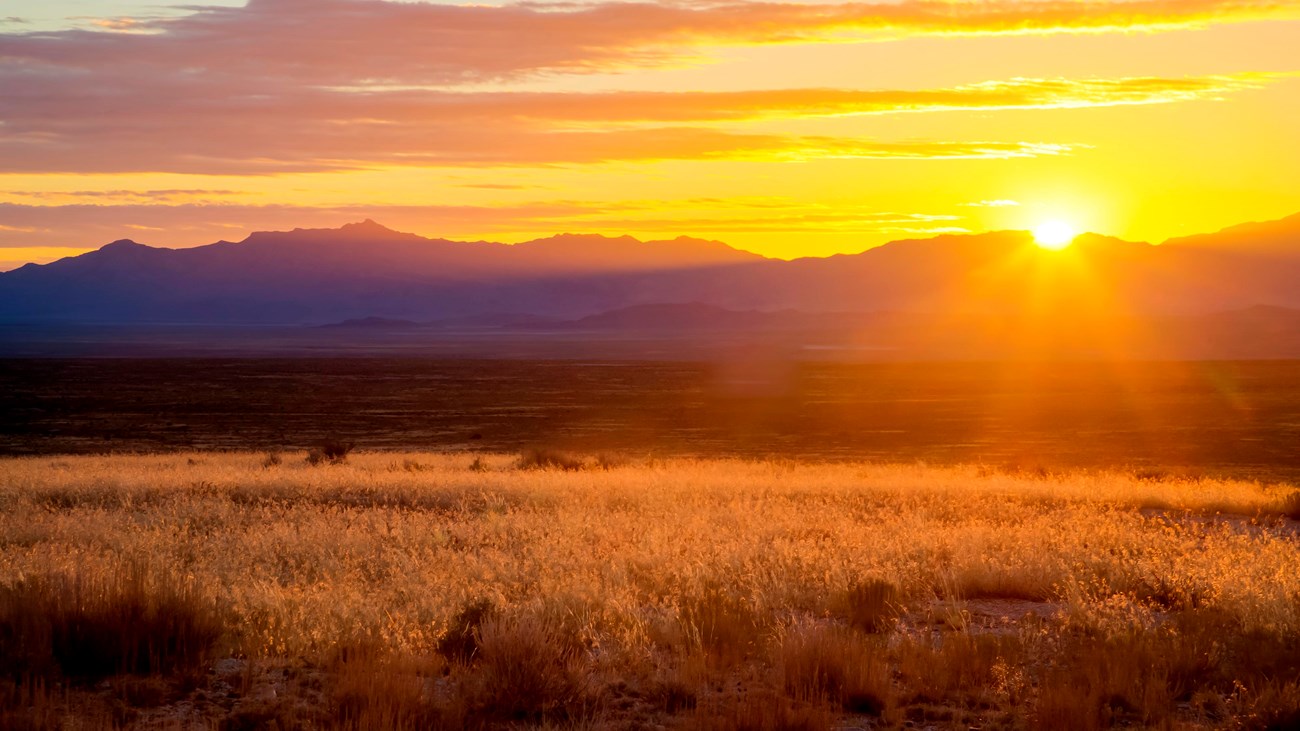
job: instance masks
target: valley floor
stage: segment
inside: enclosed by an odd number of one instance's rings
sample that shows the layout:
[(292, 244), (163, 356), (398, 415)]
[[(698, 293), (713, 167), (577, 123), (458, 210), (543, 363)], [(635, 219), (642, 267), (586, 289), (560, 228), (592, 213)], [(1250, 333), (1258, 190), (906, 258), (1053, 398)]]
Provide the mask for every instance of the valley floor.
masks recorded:
[(598, 456), (368, 452), (331, 460), (327, 455), (197, 452), (152, 456), (31, 457), (0, 460), (0, 728), (599, 728), (622, 729), (1043, 728), (1294, 728), (1300, 721), (1300, 492), (1292, 485), (1088, 470), (1020, 472), (988, 467), (735, 460), (651, 460)]

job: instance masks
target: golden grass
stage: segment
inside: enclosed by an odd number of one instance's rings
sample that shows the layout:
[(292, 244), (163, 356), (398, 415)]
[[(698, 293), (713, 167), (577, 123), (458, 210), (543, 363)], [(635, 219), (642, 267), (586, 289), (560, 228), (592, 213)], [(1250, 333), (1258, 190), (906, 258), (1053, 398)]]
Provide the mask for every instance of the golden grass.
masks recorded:
[[(1293, 528), (1294, 488), (1220, 480), (1159, 480), (1124, 473), (1008, 474), (979, 467), (675, 460), (646, 462), (608, 458), (561, 464), (506, 455), (351, 453), (343, 463), (309, 463), (302, 454), (198, 454), (12, 459), (0, 462), (0, 590), (66, 582), (98, 586), (139, 566), (141, 587), (183, 587), (184, 604), (219, 616), (221, 652), (269, 667), (299, 666), (295, 690), (315, 712), (288, 709), (283, 699), (264, 708), (213, 706), (210, 713), (345, 728), (448, 728), (518, 724), (634, 725), (650, 717), (698, 728), (829, 728), (840, 713), (875, 718), (877, 723), (1072, 725), (1216, 723), (1226, 718), (1285, 717), (1300, 671), (1256, 653), (1256, 645), (1294, 649), (1300, 636), (1300, 553)], [(0, 696), (35, 698), (37, 684), (15, 670)], [(1011, 616), (993, 619), (980, 602), (1012, 608)], [(23, 671), (59, 684), (63, 675), (32, 667)], [(1042, 608), (1032, 622), (1015, 615), (1029, 605)], [(147, 664), (118, 670), (171, 671)]]

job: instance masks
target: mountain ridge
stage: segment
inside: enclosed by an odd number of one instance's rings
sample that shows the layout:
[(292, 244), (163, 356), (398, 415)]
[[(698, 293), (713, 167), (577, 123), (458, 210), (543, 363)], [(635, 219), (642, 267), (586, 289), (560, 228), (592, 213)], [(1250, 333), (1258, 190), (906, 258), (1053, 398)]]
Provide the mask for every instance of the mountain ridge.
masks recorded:
[(1300, 214), (1155, 244), (1084, 233), (1062, 253), (1037, 248), (1027, 231), (1002, 231), (899, 240), (855, 254), (774, 260), (717, 241), (690, 237), (644, 241), (628, 236), (564, 233), (516, 244), (455, 241), (395, 231), (369, 219), (335, 228), (253, 233), (240, 242), (221, 241), (199, 247), (171, 249), (120, 239), (86, 254), (0, 273), (0, 321), (56, 321), (317, 324), (369, 318), (421, 321), (473, 318), (493, 313), (527, 313), (545, 318), (583, 318), (630, 306), (692, 303), (736, 311), (998, 313), (1086, 311), (1209, 312), (1259, 306), (1300, 307)]

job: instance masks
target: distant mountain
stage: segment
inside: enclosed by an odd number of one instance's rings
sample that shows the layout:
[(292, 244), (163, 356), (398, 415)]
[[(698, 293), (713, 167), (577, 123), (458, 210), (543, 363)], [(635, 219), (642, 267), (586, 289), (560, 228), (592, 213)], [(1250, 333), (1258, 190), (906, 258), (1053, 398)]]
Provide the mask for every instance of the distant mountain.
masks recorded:
[(637, 331), (641, 332), (666, 331), (674, 332), (714, 330), (743, 330), (759, 328), (769, 329), (789, 323), (793, 316), (801, 321), (807, 321), (810, 316), (799, 313), (771, 313), (755, 311), (735, 311), (712, 305), (695, 302), (678, 304), (653, 304), (635, 305), (585, 317), (562, 325), (564, 329), (588, 330)]
[(408, 320), (377, 317), (366, 317), (362, 318), (351, 319), (336, 323), (330, 323), (319, 326), (324, 329), (364, 331), (383, 331), (406, 330), (423, 327), (420, 323)]
[(1300, 213), (1275, 221), (1245, 223), (1228, 228), (1215, 233), (1195, 235), (1171, 239), (1165, 242), (1164, 246), (1195, 248), (1233, 254), (1257, 253), (1261, 252), (1293, 257), (1300, 256)]
[(255, 233), (240, 243), (225, 242), (185, 249), (154, 248), (123, 239), (83, 255), (0, 273), (0, 321), (48, 320), (118, 322), (323, 323), (374, 316), (389, 319), (431, 320), (506, 312), (581, 315), (604, 309), (618, 294), (586, 280), (687, 269), (700, 270), (767, 260), (715, 241), (687, 238), (642, 242), (632, 238), (566, 234), (515, 245), (484, 242), (458, 242), (395, 232), (369, 220), (337, 229), (298, 229), (288, 232)]
[(354, 330), (411, 327), (398, 320), (446, 329), (514, 328), (570, 321), (570, 329), (812, 327), (828, 313), (890, 312), (956, 316), (1195, 314), (1263, 307), (1300, 308), (1300, 217), (1296, 216), (1153, 245), (1085, 233), (1062, 253), (1037, 248), (1028, 233), (1010, 231), (898, 241), (857, 254), (783, 261), (768, 259), (717, 242), (690, 238), (643, 242), (632, 238), (567, 234), (514, 245), (428, 239), (367, 221), (334, 229), (308, 229), (253, 234), (243, 241), (172, 250), (120, 240), (88, 254), (0, 274), (0, 322), (31, 322), (312, 324), (337, 323)]

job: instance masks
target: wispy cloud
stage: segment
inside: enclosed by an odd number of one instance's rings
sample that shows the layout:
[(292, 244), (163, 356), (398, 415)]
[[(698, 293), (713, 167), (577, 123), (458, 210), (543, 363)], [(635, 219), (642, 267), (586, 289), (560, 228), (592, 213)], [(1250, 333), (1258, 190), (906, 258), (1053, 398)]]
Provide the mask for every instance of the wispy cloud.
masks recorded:
[(162, 203), (180, 200), (191, 202), (200, 197), (222, 197), (239, 195), (240, 191), (213, 189), (123, 190), (93, 190), (49, 191), (0, 190), (0, 198), (22, 198), (38, 200), (97, 199), (110, 199), (115, 202), (126, 201), (134, 203), (144, 201)]
[(0, 99), (0, 170), (30, 172), (106, 172), (159, 171), (248, 174), (357, 168), (378, 165), (538, 165), (724, 157), (779, 159), (815, 157), (914, 158), (1014, 157), (1065, 152), (1069, 145), (943, 141), (921, 144), (812, 139), (719, 128), (759, 120), (971, 110), (1030, 109), (1170, 103), (1216, 98), (1276, 81), (1280, 75), (1248, 74), (1183, 78), (1059, 79), (1016, 79), (926, 90), (787, 89), (726, 92), (625, 92), (581, 93), (406, 91), (367, 92), (292, 87), (262, 81), (252, 86), (265, 93), (241, 92), (241, 81), (221, 78), (172, 83), (144, 76), (101, 78), (96, 71), (36, 70), (0, 60), (0, 83), (9, 92)]
[(358, 82), (452, 83), (548, 70), (579, 71), (665, 62), (713, 44), (764, 44), (944, 33), (1039, 33), (1149, 30), (1261, 19), (1300, 17), (1296, 4), (1279, 0), (992, 0), (958, 3), (936, 0), (869, 3), (676, 2), (528, 3), (501, 6), (387, 2), (376, 0), (251, 0), (240, 8), (197, 7), (189, 16), (144, 19), (131, 25), (153, 31), (145, 36), (85, 31), (32, 34), (6, 40), (7, 53), (34, 61), (86, 67), (150, 65), (181, 70), (204, 69), (219, 75), (274, 76), (314, 84)]
[[(403, 125), (372, 121), (299, 120), (296, 124), (237, 125), (228, 118), (178, 127), (171, 117), (157, 120), (141, 119), (138, 124), (100, 127), (70, 119), (51, 123), (69, 131), (44, 144), (10, 138), (0, 130), (0, 169), (10, 172), (92, 172), (167, 171), (187, 173), (250, 174), (357, 169), (379, 166), (480, 167), (545, 166), (637, 161), (742, 159), (747, 160), (801, 160), (822, 158), (894, 159), (1000, 159), (1065, 154), (1073, 148), (1068, 144), (1015, 141), (936, 142), (928, 141), (874, 141), (852, 138), (745, 133), (709, 128), (676, 126), (603, 130), (557, 130), (506, 121), (476, 125), (443, 121)], [(283, 130), (294, 126), (294, 134), (286, 136)]]
[(631, 92), (569, 93), (408, 91), (337, 93), (318, 98), (299, 94), (294, 101), (299, 107), (328, 102), (345, 114), (395, 124), (417, 119), (483, 121), (524, 119), (564, 124), (735, 122), (765, 119), (976, 110), (1048, 109), (1160, 104), (1222, 98), (1234, 92), (1259, 88), (1289, 75), (1281, 74), (1245, 73), (1180, 78), (1052, 79), (1019, 78), (934, 89), (906, 90), (869, 90), (816, 88), (705, 92)]

